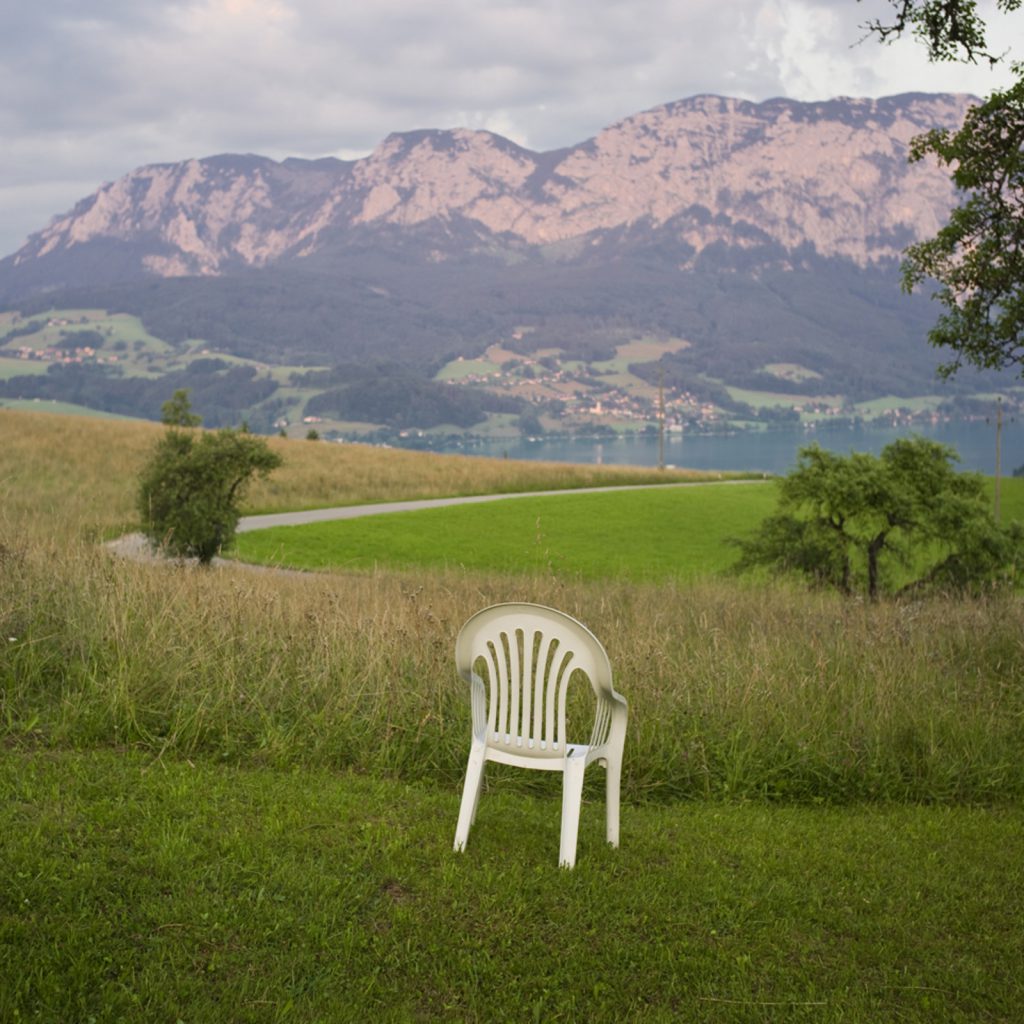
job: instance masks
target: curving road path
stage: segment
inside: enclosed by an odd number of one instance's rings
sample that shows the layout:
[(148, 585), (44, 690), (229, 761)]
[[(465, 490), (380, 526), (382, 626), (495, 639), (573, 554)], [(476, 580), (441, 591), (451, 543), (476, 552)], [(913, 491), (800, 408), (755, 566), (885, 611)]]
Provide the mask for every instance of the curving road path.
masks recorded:
[[(659, 484), (619, 485), (466, 496), (367, 504), (241, 517), (236, 532), (247, 532), (278, 526), (292, 526), (335, 520), (343, 520), (375, 515), (415, 511), (432, 508), (534, 497), (600, 493), (615, 491), (703, 486), (709, 484), (722, 485), (766, 482), (771, 478), (766, 476), (763, 480), (751, 479), (706, 480)], [(137, 560), (160, 560), (160, 556), (154, 553), (142, 533), (133, 533), (105, 543), (105, 547), (114, 554)], [(239, 565), (246, 564), (232, 561), (224, 564)]]
[(615, 485), (584, 488), (565, 488), (552, 490), (423, 499), (358, 505), (293, 512), (275, 513), (243, 517), (239, 522), (236, 532), (246, 532), (278, 526), (304, 525), (309, 523), (349, 519), (372, 515), (422, 510), (432, 508), (523, 498), (633, 490), (690, 487), (712, 484), (721, 485), (764, 482), (756, 479), (730, 479), (726, 480), (706, 480), (659, 484)]

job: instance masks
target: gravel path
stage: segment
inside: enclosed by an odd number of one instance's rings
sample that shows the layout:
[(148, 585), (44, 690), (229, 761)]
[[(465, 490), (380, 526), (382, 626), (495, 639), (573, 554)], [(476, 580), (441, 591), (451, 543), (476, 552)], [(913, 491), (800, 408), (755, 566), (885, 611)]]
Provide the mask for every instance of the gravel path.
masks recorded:
[(759, 482), (748, 480), (733, 480), (711, 481), (704, 480), (669, 484), (647, 484), (565, 489), (414, 500), (359, 505), (242, 517), (237, 528), (238, 533), (278, 526), (304, 525), (309, 523), (348, 519), (372, 515), (411, 511), (465, 504), (470, 504), (523, 498), (661, 488), (690, 487), (711, 483), (724, 484)]

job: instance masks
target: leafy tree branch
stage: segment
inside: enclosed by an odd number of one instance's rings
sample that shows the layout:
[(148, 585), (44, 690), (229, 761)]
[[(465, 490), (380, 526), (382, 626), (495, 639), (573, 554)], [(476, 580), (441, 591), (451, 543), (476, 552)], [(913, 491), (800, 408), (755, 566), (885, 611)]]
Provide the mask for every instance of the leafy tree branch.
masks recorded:
[[(976, 63), (982, 59), (994, 64), (1002, 59), (1002, 54), (992, 55), (988, 50), (985, 22), (978, 16), (976, 0), (889, 0), (894, 13), (891, 20), (872, 19), (863, 27), (887, 44), (909, 34), (926, 44), (931, 60)], [(997, 0), (997, 10), (1006, 13), (1017, 11), (1023, 0)]]
[[(931, 281), (940, 285), (932, 296), (945, 308), (929, 334), (930, 343), (955, 353), (941, 371), (948, 377), (967, 363), (981, 369), (1024, 368), (1024, 84), (1024, 63), (1011, 64), (1016, 83), (971, 109), (959, 131), (935, 130), (915, 138), (910, 149), (912, 162), (931, 156), (950, 169), (952, 179), (963, 200), (946, 225), (934, 238), (908, 247), (903, 266), (903, 288), (908, 291)], [(865, 27), (887, 44), (907, 33), (924, 42), (931, 60), (1000, 63), (1008, 54), (990, 52), (986, 39), (986, 25), (978, 13), (976, 0), (890, 0), (894, 13), (891, 22), (871, 21)], [(1017, 12), (1024, 0), (997, 0), (996, 9), (1005, 14)]]

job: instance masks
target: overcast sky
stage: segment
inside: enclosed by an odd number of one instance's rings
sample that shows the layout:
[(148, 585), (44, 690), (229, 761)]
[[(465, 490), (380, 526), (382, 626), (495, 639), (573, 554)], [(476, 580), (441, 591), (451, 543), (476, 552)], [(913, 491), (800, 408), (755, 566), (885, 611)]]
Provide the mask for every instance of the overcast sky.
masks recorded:
[[(920, 47), (909, 39), (884, 48), (871, 38), (857, 46), (863, 22), (889, 9), (884, 0), (476, 0), (87, 0), (0, 0), (0, 257), (15, 251), (29, 235), (102, 185), (142, 165), (235, 151), (276, 157), (363, 156), (392, 131), (463, 126), (493, 130), (537, 151), (576, 144), (631, 113), (703, 92), (760, 100), (780, 96), (812, 101), (842, 95), (875, 97), (909, 91), (986, 93), (1009, 84), (1009, 70), (928, 64)], [(1024, 57), (1024, 13), (998, 22), (988, 0), (979, 0), (989, 22), (989, 45)]]

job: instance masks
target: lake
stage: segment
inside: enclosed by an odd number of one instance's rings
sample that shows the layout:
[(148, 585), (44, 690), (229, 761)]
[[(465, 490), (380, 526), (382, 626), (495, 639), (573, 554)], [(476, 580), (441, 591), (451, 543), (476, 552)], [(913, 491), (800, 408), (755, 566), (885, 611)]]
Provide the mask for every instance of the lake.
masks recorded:
[[(891, 441), (918, 434), (951, 446), (961, 455), (960, 467), (994, 476), (996, 453), (996, 429), (994, 419), (988, 423), (982, 420), (944, 423), (910, 428), (862, 426), (809, 430), (780, 430), (717, 435), (690, 433), (665, 435), (665, 464), (671, 466), (704, 470), (749, 471), (782, 474), (793, 468), (800, 447), (816, 442), (823, 448), (845, 455), (852, 451), (878, 452)], [(473, 455), (562, 462), (652, 466), (659, 465), (658, 436), (630, 435), (611, 439), (545, 438), (452, 445), (443, 450)], [(1001, 442), (1001, 472), (1005, 477), (1024, 464), (1024, 424), (1006, 416), (1003, 423)]]

